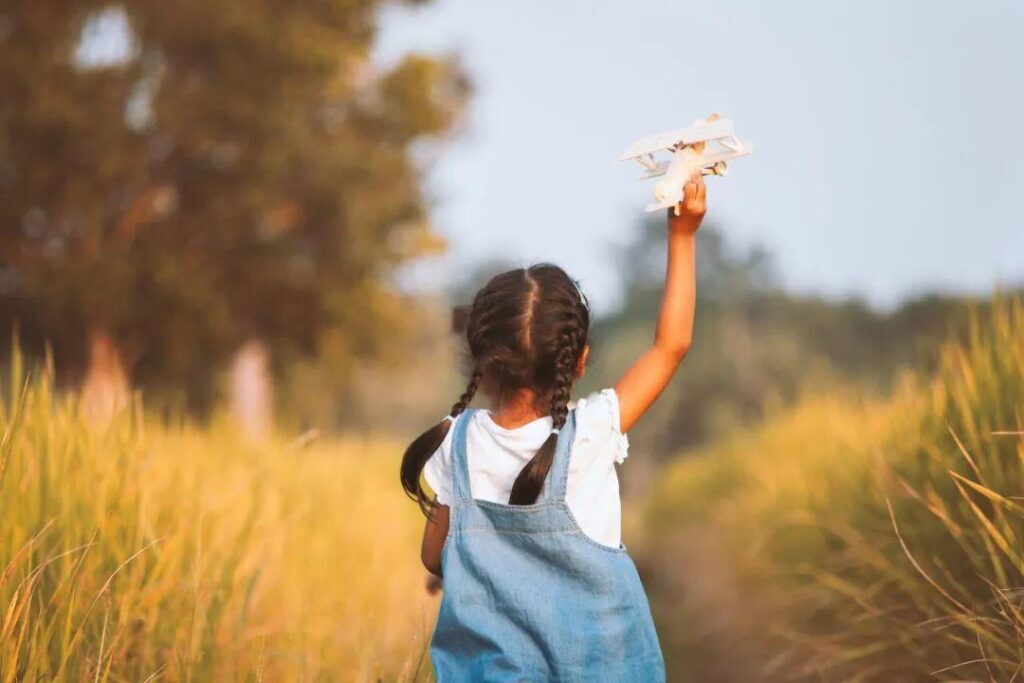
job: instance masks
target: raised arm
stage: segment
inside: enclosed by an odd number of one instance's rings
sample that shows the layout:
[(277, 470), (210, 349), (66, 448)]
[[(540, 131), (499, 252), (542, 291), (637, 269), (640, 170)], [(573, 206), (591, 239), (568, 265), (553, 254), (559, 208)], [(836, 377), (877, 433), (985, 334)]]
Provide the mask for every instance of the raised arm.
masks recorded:
[(622, 432), (628, 431), (656, 400), (673, 376), (691, 345), (696, 299), (695, 264), (695, 235), (702, 221), (706, 208), (706, 187), (699, 172), (686, 184), (680, 210), (680, 215), (676, 216), (673, 209), (668, 209), (668, 253), (665, 285), (653, 344), (637, 359), (616, 384), (620, 407), (620, 428)]

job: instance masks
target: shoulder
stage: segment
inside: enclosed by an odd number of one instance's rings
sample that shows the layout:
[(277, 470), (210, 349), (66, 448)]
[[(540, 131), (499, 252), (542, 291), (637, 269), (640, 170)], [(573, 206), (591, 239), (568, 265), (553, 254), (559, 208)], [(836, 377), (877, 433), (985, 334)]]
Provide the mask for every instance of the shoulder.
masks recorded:
[(592, 393), (585, 397), (578, 399), (575, 404), (576, 417), (579, 428), (599, 428), (619, 432), (619, 399), (614, 389), (609, 388)]
[(578, 447), (588, 445), (605, 452), (617, 463), (621, 463), (628, 455), (628, 437), (620, 431), (619, 399), (614, 389), (608, 388), (591, 394), (578, 400), (575, 405), (576, 420), (577, 424), (574, 445)]

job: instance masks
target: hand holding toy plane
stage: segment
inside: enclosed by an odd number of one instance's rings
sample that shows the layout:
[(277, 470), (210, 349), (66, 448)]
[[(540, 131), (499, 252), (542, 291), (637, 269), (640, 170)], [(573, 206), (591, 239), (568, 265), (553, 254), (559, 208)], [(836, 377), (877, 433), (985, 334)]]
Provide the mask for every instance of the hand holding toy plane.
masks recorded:
[[(675, 206), (678, 216), (678, 204), (683, 199), (683, 184), (699, 170), (704, 175), (725, 175), (727, 171), (726, 161), (751, 154), (753, 146), (740, 142), (734, 135), (732, 121), (713, 114), (704, 120), (697, 120), (688, 127), (651, 136), (635, 142), (619, 160), (635, 160), (648, 170), (641, 179), (665, 176), (655, 184), (654, 195), (656, 200), (645, 208), (649, 212)], [(664, 150), (671, 151), (671, 160), (659, 162), (655, 160), (655, 153)]]

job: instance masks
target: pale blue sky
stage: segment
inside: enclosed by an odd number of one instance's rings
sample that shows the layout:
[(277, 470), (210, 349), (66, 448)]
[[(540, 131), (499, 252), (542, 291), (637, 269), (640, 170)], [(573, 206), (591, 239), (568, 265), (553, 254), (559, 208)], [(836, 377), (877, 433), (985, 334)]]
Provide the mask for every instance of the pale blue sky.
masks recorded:
[(927, 288), (981, 291), (1024, 281), (1024, 3), (1013, 1), (946, 2), (862, 0), (855, 2), (724, 0), (688, 2), (562, 0), (509, 2), (439, 0), (422, 9), (394, 8), (384, 12), (378, 60), (386, 64), (403, 51), (458, 52), (477, 87), (464, 133), (431, 170), (435, 223), (452, 244), (450, 254), (415, 271), (414, 282), (433, 287), (488, 256), (557, 261), (581, 279), (599, 309), (615, 305), (615, 246), (628, 242), (653, 187), (637, 180), (639, 167), (616, 160), (635, 138), (683, 125), (712, 110), (734, 119), (738, 136), (755, 144), (755, 156), (735, 162), (728, 177), (710, 180), (711, 215), (742, 244), (761, 243), (774, 251), (784, 283), (795, 290), (833, 295), (860, 294), (883, 307)]

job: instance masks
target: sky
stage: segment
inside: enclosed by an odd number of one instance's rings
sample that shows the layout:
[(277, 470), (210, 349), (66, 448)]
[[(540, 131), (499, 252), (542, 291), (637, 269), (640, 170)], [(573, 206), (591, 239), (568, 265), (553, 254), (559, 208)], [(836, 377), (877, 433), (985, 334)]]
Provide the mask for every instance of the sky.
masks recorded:
[(1024, 282), (1024, 3), (1014, 0), (979, 0), (975, 2), (864, 0), (853, 2), (730, 0), (702, 2), (560, 0), (507, 2), (438, 0), (424, 7), (393, 6), (383, 12), (376, 61), (384, 67), (409, 51), (459, 55), (476, 88), (462, 130), (428, 169), (433, 222), (451, 245), (447, 255), (416, 266), (406, 278), (415, 288), (441, 288), (470, 273), (478, 262), (496, 257), (521, 262), (556, 261), (579, 279), (598, 310), (611, 311), (618, 303), (617, 251), (633, 239), (654, 185), (639, 179), (640, 167), (617, 158), (637, 138), (680, 127), (713, 111), (734, 120), (738, 138), (755, 146), (754, 155), (732, 163), (728, 177), (709, 179), (709, 217), (740, 246), (761, 245), (772, 251), (783, 284), (791, 290), (833, 297), (859, 296), (882, 308), (930, 290), (982, 293)]

